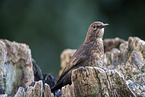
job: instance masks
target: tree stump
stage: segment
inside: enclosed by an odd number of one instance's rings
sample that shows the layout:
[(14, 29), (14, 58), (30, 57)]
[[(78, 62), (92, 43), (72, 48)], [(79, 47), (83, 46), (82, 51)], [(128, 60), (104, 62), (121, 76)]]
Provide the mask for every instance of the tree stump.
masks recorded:
[[(145, 61), (145, 41), (142, 40), (136, 37), (129, 37), (128, 42), (118, 38), (112, 39), (104, 39), (104, 47), (105, 51), (103, 60), (104, 60), (102, 67), (96, 67), (90, 66), (80, 67), (76, 69), (72, 70), (71, 80), (73, 84), (65, 86), (61, 88), (62, 93), (61, 97), (137, 97), (137, 96), (141, 97), (145, 97), (145, 65), (144, 67)], [(33, 69), (33, 66), (31, 54), (31, 51), (27, 45), (6, 40), (0, 40), (0, 71), (1, 69), (0, 76), (0, 92), (1, 92), (0, 96), (5, 97), (9, 96), (20, 97), (54, 97), (54, 95), (51, 91), (50, 86), (46, 83), (44, 83), (43, 78), (41, 71), (39, 67), (35, 65)], [(76, 50), (69, 49), (64, 51), (61, 55), (62, 62), (61, 63), (62, 71), (69, 61), (71, 57)], [(41, 76), (36, 79), (39, 81), (34, 81), (36, 74)], [(33, 85), (29, 85), (32, 83), (33, 82)]]

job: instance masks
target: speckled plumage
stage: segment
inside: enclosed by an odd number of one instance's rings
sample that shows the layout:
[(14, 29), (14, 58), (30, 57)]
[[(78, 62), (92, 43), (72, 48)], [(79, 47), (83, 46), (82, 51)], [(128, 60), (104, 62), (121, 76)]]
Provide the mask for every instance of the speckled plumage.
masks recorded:
[(104, 50), (102, 36), (103, 38), (104, 31), (104, 27), (108, 25), (109, 24), (104, 24), (101, 22), (96, 21), (98, 22), (93, 22), (89, 27), (86, 38), (84, 42), (78, 49), (71, 58), (69, 64), (67, 64), (67, 65), (60, 76), (56, 84), (51, 90), (53, 91), (59, 89), (63, 86), (69, 84), (71, 84), (71, 74), (72, 70), (81, 66), (99, 66), (103, 63), (102, 59), (103, 59)]

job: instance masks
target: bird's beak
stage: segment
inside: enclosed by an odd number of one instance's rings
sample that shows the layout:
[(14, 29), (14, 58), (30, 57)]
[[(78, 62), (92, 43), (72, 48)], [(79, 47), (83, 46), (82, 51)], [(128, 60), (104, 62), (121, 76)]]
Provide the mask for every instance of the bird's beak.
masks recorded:
[(103, 28), (109, 25), (110, 24), (104, 24), (100, 27)]

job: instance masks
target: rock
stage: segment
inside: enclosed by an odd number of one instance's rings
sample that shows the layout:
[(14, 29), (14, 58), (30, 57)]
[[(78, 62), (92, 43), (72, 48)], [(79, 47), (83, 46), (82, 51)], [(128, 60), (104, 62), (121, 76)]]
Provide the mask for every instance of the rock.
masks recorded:
[[(25, 44), (15, 42), (11, 42), (7, 40), (0, 40), (0, 72), (2, 72), (2, 76), (3, 76), (0, 83), (3, 84), (5, 93), (9, 95), (11, 95), (15, 94), (19, 86), (20, 87), (28, 87), (30, 83), (32, 83), (34, 80), (33, 68), (32, 64), (31, 51), (27, 45)], [(2, 81), (3, 79), (3, 83)]]

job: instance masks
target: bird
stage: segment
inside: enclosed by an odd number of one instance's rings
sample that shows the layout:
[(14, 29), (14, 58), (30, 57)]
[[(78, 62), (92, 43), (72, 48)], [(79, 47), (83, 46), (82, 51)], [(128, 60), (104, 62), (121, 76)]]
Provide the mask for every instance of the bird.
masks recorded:
[(102, 60), (104, 52), (103, 40), (102, 40), (104, 33), (104, 27), (108, 26), (110, 24), (103, 24), (105, 23), (98, 21), (96, 21), (94, 22), (89, 26), (86, 37), (83, 43), (77, 50), (71, 58), (69, 62), (66, 66), (62, 73), (61, 74), (56, 84), (57, 85), (53, 85), (55, 86), (51, 88), (51, 90), (52, 92), (56, 90), (61, 89), (61, 87), (62, 87), (68, 84), (71, 85), (71, 76), (72, 70), (73, 70), (81, 66), (97, 66), (101, 65), (103, 61)]

